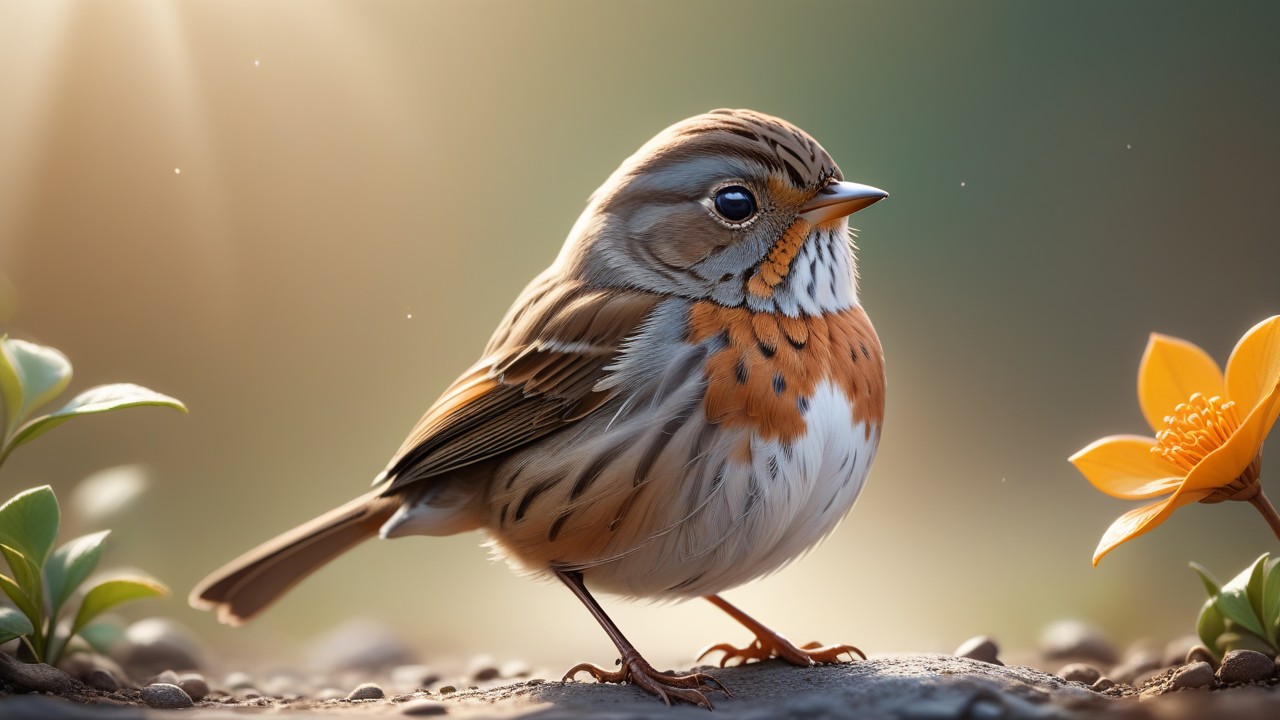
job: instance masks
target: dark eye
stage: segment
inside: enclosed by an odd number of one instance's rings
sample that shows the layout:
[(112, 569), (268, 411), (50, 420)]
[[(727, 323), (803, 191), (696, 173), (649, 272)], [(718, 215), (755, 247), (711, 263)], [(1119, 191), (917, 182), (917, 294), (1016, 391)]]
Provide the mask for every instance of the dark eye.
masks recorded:
[(740, 186), (729, 186), (719, 190), (714, 197), (714, 205), (717, 212), (724, 218), (732, 222), (741, 222), (752, 216), (757, 210), (756, 201), (752, 194), (747, 188)]

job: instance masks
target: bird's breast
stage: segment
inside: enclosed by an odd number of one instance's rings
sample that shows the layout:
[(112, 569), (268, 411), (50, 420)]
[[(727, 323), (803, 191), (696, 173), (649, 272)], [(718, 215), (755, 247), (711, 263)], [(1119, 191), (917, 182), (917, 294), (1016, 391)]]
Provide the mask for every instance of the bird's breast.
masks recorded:
[(703, 407), (708, 420), (728, 428), (750, 429), (757, 438), (786, 444), (796, 441), (806, 432), (818, 388), (826, 383), (837, 389), (852, 408), (852, 420), (869, 438), (873, 428), (879, 428), (884, 412), (884, 363), (880, 342), (864, 310), (858, 305), (830, 313), (792, 317), (780, 313), (758, 312), (700, 301), (691, 308), (687, 340), (693, 344), (705, 343), (711, 348), (705, 364), (706, 390)]

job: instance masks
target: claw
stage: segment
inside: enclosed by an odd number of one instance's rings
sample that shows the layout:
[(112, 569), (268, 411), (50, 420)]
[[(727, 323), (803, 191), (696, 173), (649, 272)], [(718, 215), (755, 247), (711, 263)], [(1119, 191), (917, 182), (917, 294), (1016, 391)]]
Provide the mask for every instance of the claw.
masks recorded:
[(852, 662), (856, 657), (866, 660), (865, 654), (855, 646), (843, 644), (828, 646), (824, 646), (817, 642), (810, 642), (799, 648), (780, 636), (776, 636), (768, 638), (758, 637), (746, 646), (739, 648), (727, 643), (721, 643), (707, 648), (698, 656), (699, 661), (715, 651), (725, 653), (719, 662), (720, 667), (726, 667), (730, 662), (737, 661), (740, 665), (755, 661), (759, 662), (774, 658), (779, 658), (793, 665), (804, 667), (822, 664), (835, 664), (843, 662), (839, 656), (847, 654)]
[(710, 710), (714, 708), (704, 692), (720, 691), (731, 698), (731, 693), (719, 680), (712, 676), (698, 672), (682, 675), (658, 672), (641, 657), (623, 658), (621, 669), (614, 671), (606, 670), (589, 663), (582, 663), (571, 668), (562, 679), (567, 682), (580, 672), (587, 672), (599, 683), (621, 683), (630, 682), (661, 698), (669, 706), (674, 698)]

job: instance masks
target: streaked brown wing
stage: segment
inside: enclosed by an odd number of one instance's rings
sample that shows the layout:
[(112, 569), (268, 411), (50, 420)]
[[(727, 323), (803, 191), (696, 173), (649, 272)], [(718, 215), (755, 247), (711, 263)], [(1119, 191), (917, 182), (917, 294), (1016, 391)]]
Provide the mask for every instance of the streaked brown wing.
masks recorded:
[(647, 292), (592, 288), (548, 274), (532, 284), (519, 298), (491, 340), (483, 359), (457, 380), (422, 417), (388, 466), (387, 475), (394, 478), (388, 493), (412, 483), (502, 455), (580, 419), (607, 401), (612, 391), (597, 392), (594, 388), (623, 348), (624, 340), (633, 334), (661, 297)]

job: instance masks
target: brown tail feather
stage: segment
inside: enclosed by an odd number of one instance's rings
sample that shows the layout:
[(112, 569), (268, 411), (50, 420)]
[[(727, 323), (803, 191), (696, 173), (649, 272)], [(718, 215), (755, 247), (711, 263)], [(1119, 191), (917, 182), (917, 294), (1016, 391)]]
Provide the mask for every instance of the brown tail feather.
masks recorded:
[(243, 624), (262, 611), (297, 583), (334, 558), (377, 533), (380, 526), (392, 515), (399, 504), (399, 497), (380, 497), (380, 490), (375, 490), (269, 541), (250, 551), (211, 574), (196, 586), (189, 597), (189, 603), (195, 608), (215, 611), (220, 622), (235, 625)]

